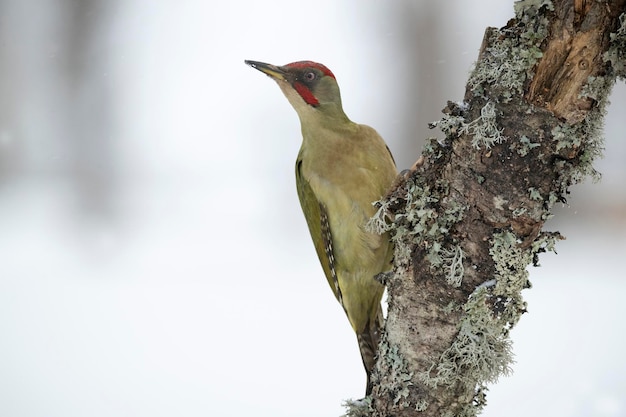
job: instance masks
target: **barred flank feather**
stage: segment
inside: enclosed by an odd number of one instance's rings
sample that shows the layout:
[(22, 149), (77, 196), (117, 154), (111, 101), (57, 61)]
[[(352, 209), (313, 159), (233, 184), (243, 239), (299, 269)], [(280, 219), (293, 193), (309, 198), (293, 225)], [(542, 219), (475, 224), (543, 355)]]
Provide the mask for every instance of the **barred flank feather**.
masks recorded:
[(320, 214), (321, 232), (324, 246), (324, 250), (328, 261), (328, 265), (331, 277), (334, 287), (335, 294), (338, 301), (345, 310), (343, 299), (335, 266), (335, 259), (333, 245), (333, 237), (331, 231), (326, 207), (321, 203), (319, 203), (320, 209)]
[(368, 322), (364, 332), (356, 334), (362, 359), (366, 372), (367, 376), (366, 395), (372, 394), (371, 393), (373, 386), (371, 379), (371, 375), (375, 364), (381, 332), (382, 332), (383, 321), (382, 310), (379, 305), (377, 319), (372, 322)]

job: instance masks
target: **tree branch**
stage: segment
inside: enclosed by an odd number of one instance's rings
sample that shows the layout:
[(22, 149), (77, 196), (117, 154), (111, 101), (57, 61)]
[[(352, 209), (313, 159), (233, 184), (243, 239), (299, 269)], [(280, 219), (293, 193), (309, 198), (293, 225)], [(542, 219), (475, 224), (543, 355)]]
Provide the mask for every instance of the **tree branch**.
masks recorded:
[(376, 369), (370, 410), (374, 416), (475, 416), (485, 405), (485, 387), (510, 371), (512, 359), (509, 331), (518, 322), (526, 307), (520, 291), (530, 286), (526, 267), (537, 262), (538, 253), (553, 249), (561, 235), (541, 230), (555, 202), (565, 200), (569, 186), (595, 173), (592, 163), (602, 150), (601, 126), (606, 99), (616, 78), (626, 78), (626, 0), (606, 2), (578, 0), (528, 0), (515, 3), (516, 15), (502, 29), (488, 28), (462, 103), (447, 103), (442, 120), (433, 123), (447, 135), (443, 144), (432, 139), (414, 169), (400, 178), (384, 200), (370, 226), (379, 232), (390, 231), (395, 243), (395, 275), (388, 279), (389, 311)]

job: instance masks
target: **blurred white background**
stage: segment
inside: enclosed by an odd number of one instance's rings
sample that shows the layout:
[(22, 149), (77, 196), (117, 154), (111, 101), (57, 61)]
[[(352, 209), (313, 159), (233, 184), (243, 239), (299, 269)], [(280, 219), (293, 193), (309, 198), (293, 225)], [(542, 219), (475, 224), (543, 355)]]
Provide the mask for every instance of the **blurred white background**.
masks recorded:
[[(280, 64), (305, 59), (323, 62), (332, 69), (341, 84), (345, 110), (353, 120), (374, 126), (387, 140), (400, 168), (409, 167), (420, 153), (423, 139), (441, 133), (427, 130), (427, 122), (438, 119), (447, 100), (461, 100), (466, 79), (487, 26), (503, 26), (512, 14), (512, 1), (319, 1), (302, 3), (287, 1), (56, 1), (4, 0), (0, 5), (0, 417), (201, 416), (339, 416), (343, 398), (361, 398), (365, 380), (355, 338), (322, 275), (296, 198), (293, 165), (301, 140), (297, 116), (274, 83), (242, 62), (245, 58)], [(526, 292), (530, 310), (513, 333), (517, 362), (512, 375), (491, 388), (485, 416), (626, 416), (626, 360), (623, 353), (625, 327), (626, 184), (626, 86), (616, 86), (606, 122), (606, 156), (596, 167), (605, 175), (601, 183), (573, 187), (569, 207), (560, 208), (550, 226), (568, 237), (530, 273), (534, 288)]]

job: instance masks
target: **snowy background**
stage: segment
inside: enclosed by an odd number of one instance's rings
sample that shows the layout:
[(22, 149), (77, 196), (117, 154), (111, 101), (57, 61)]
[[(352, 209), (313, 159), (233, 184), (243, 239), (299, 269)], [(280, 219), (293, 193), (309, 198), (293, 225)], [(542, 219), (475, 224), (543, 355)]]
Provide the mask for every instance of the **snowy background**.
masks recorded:
[[(290, 1), (61, 1), (3, 0), (0, 9), (0, 417), (209, 416), (340, 416), (342, 399), (361, 397), (365, 380), (355, 339), (321, 272), (296, 198), (293, 165), (300, 142), (298, 118), (274, 83), (242, 62), (246, 58), (279, 64), (305, 59), (323, 62), (332, 69), (341, 84), (345, 110), (353, 120), (374, 126), (387, 140), (400, 168), (409, 167), (421, 152), (421, 140), (441, 133), (427, 130), (426, 123), (438, 119), (446, 100), (460, 100), (486, 26), (503, 26), (513, 13), (511, 1), (319, 1), (299, 3)], [(532, 290), (525, 291), (530, 309), (513, 333), (517, 362), (512, 375), (491, 388), (484, 416), (626, 416), (625, 302), (626, 208), (626, 85), (616, 86), (606, 123), (606, 158), (596, 164), (604, 176), (601, 183), (573, 187), (569, 207), (561, 207), (548, 229), (561, 231), (568, 239), (558, 245), (558, 254), (541, 255), (542, 267), (531, 269)]]

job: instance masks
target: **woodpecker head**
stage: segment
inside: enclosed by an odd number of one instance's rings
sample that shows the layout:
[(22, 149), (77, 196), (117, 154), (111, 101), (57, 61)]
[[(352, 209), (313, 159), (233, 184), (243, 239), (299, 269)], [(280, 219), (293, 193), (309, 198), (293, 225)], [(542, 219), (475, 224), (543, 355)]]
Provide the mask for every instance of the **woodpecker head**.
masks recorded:
[(334, 75), (326, 66), (312, 61), (303, 61), (295, 62), (281, 66), (277, 66), (261, 62), (246, 60), (245, 63), (269, 76), (275, 80), (302, 120), (313, 113), (345, 118), (342, 108), (339, 88)]

